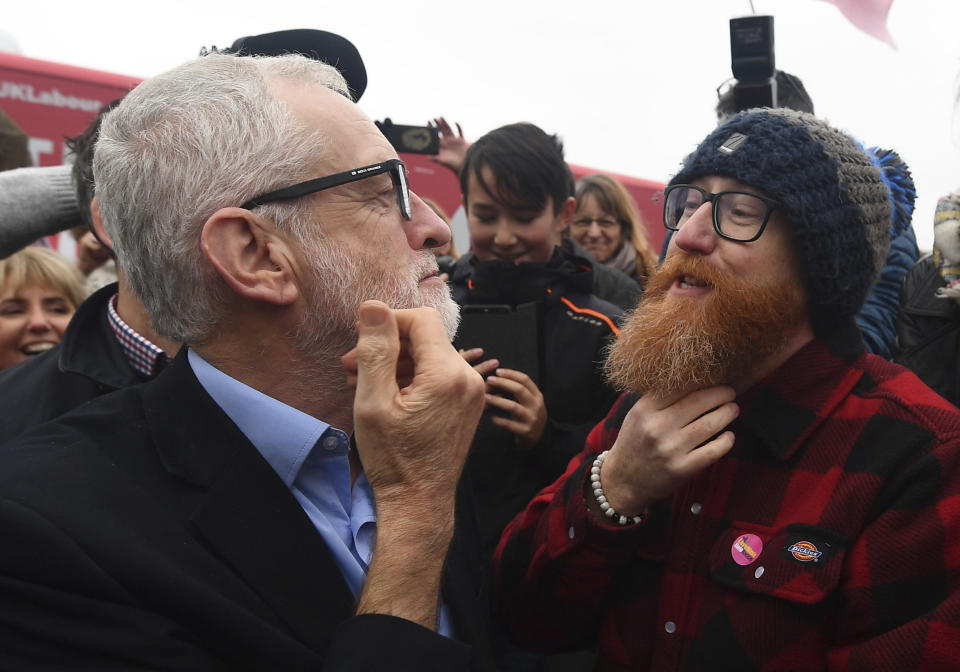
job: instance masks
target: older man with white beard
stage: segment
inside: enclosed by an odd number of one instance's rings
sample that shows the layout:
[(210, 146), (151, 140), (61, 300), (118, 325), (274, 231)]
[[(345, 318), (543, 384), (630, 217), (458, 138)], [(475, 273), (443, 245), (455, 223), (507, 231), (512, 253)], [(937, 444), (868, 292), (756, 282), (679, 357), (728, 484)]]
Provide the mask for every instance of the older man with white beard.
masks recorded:
[(459, 315), (429, 249), (447, 242), (450, 230), (408, 187), (404, 166), (377, 127), (349, 100), (345, 81), (333, 67), (300, 57), (252, 58), (213, 54), (141, 83), (104, 119), (94, 161), (100, 211), (124, 272), (160, 334), (187, 347), (153, 382), (104, 396), (0, 449), (0, 521), (5, 549), (0, 560), (0, 668), (11, 669), (317, 670), (492, 669), (485, 643), (478, 561), (454, 539), (455, 488), (483, 405), (483, 381), (449, 344)]
[(497, 551), (496, 597), (508, 631), (519, 645), (541, 650), (597, 648), (599, 670), (948, 669), (960, 658), (960, 413), (906, 370), (867, 353), (853, 319), (882, 266), (889, 243), (890, 195), (884, 175), (853, 139), (807, 113), (767, 109), (748, 111), (720, 125), (691, 153), (664, 192), (664, 224), (675, 232), (666, 258), (611, 351), (605, 367), (612, 382), (627, 391), (558, 481), (540, 493), (504, 533)]

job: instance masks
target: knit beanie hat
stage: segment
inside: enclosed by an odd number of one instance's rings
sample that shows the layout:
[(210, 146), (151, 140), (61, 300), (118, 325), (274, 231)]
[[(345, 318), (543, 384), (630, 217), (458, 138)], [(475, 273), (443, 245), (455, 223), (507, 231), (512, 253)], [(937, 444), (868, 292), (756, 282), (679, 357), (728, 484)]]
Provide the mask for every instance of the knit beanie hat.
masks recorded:
[(778, 210), (788, 220), (803, 269), (810, 318), (815, 332), (821, 333), (849, 320), (860, 311), (868, 292), (883, 268), (890, 244), (891, 212), (890, 193), (879, 169), (854, 138), (809, 114), (783, 108), (746, 110), (720, 125), (688, 156), (669, 184), (688, 183), (705, 176), (729, 177), (751, 186), (783, 204)]

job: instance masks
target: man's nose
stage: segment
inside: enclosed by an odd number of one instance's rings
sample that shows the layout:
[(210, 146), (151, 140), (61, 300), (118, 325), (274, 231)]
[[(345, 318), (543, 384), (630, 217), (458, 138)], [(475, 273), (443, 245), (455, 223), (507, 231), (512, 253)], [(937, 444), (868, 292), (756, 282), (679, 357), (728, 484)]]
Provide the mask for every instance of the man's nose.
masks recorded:
[(691, 253), (709, 254), (715, 249), (718, 237), (713, 225), (713, 204), (709, 202), (704, 202), (699, 207), (672, 237), (672, 243), (679, 248)]
[(450, 242), (452, 235), (450, 227), (425, 203), (411, 190), (410, 194), (412, 215), (411, 220), (403, 222), (410, 247), (415, 250), (436, 248)]

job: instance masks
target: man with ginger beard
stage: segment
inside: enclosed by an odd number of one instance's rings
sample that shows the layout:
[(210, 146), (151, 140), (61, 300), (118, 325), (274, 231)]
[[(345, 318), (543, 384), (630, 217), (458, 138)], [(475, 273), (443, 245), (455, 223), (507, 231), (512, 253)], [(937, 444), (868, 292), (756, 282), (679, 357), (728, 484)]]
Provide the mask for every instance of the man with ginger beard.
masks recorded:
[(625, 393), (557, 482), (542, 491), (505, 531), (495, 555), (497, 609), (516, 644), (540, 650), (597, 648), (599, 670), (948, 669), (960, 658), (960, 566), (955, 547), (960, 536), (960, 413), (905, 369), (866, 353), (854, 318), (884, 261), (888, 245), (890, 195), (885, 176), (851, 137), (806, 113), (767, 109), (744, 112), (716, 128), (685, 161), (664, 192), (664, 224), (675, 231), (668, 254), (608, 356), (606, 373)]

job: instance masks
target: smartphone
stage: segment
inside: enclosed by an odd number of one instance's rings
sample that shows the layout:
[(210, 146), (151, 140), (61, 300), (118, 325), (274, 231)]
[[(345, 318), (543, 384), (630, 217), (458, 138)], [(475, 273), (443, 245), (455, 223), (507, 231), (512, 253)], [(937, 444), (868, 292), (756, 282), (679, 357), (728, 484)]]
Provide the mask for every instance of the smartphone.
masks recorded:
[(376, 121), (375, 124), (395, 149), (399, 152), (435, 155), (439, 153), (439, 132), (436, 127), (426, 126), (395, 125), (388, 117), (383, 121)]
[(499, 360), (501, 368), (507, 368), (525, 372), (539, 387), (540, 377), (540, 359), (538, 310), (535, 302), (513, 307), (506, 305), (462, 305), (461, 310), (461, 323), (453, 343), (458, 349), (483, 348), (484, 354), (481, 361), (493, 358)]

